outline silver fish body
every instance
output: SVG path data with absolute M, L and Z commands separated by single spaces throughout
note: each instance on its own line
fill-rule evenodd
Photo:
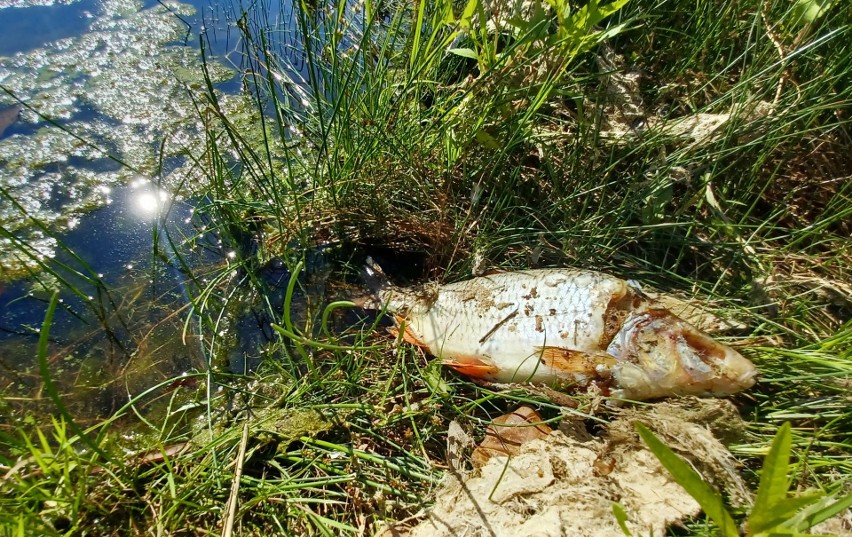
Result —
M 677 395 L 729 395 L 754 385 L 757 372 L 753 364 L 733 349 L 717 341 L 682 320 L 621 279 L 598 272 L 573 269 L 546 269 L 493 274 L 447 285 L 408 289 L 385 285 L 377 292 L 380 303 L 395 315 L 406 341 L 417 344 L 463 374 L 495 382 L 547 384 L 554 387 L 585 386 L 593 382 L 610 389 L 614 397 L 641 400 Z

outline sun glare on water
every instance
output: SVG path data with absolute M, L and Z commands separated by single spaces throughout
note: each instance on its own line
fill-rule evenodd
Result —
M 135 180 L 131 185 L 132 189 L 131 194 L 131 206 L 135 214 L 141 218 L 148 219 L 158 216 L 161 212 L 168 204 L 170 200 L 170 196 L 168 192 L 159 188 L 146 179 L 142 178 Z

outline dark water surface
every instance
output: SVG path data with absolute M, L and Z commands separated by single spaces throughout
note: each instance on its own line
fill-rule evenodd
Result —
M 10 56 L 18 52 L 26 52 L 43 46 L 57 40 L 82 34 L 87 31 L 94 14 L 99 11 L 99 2 L 95 0 L 85 0 L 69 5 L 37 6 L 0 9 L 0 56 Z
M 67 403 L 82 420 L 108 416 L 129 400 L 154 384 L 185 373 L 204 370 L 206 362 L 197 335 L 190 329 L 188 338 L 184 336 L 187 314 L 186 275 L 179 270 L 180 264 L 170 253 L 167 238 L 179 243 L 198 233 L 191 225 L 192 206 L 160 197 L 155 186 L 142 182 L 114 189 L 111 203 L 84 216 L 76 227 L 60 238 L 67 249 L 59 249 L 56 255 L 55 271 L 83 296 L 60 285 L 61 303 L 51 328 L 49 355 L 53 379 L 63 391 Z M 56 287 L 56 276 L 42 272 L 28 279 L 7 283 L 0 296 L 0 392 L 7 398 L 29 403 L 29 410 L 43 409 L 49 412 L 52 405 L 40 391 L 44 384 L 35 362 L 38 335 L 52 288 Z M 196 258 L 210 260 L 203 249 Z

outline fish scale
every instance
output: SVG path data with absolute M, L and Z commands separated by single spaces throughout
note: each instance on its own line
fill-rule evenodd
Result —
M 390 290 L 383 298 L 391 311 L 405 311 L 408 335 L 449 363 L 465 363 L 471 357 L 492 362 L 497 371 L 484 375 L 487 379 L 505 382 L 531 381 L 552 384 L 559 381 L 584 382 L 588 374 L 577 375 L 542 363 L 539 348 L 554 346 L 592 354 L 602 351 L 601 341 L 604 336 L 604 311 L 613 298 L 627 293 L 627 284 L 618 278 L 591 271 L 551 269 L 521 272 L 500 273 L 442 286 L 432 301 L 419 299 L 417 294 L 398 289 Z
M 420 346 L 463 374 L 490 381 L 545 384 L 559 388 L 596 383 L 620 397 L 640 399 L 686 394 L 723 396 L 753 385 L 756 374 L 753 364 L 734 350 L 686 323 L 621 279 L 599 272 L 576 269 L 544 269 L 493 274 L 447 285 L 403 289 L 384 283 L 377 291 L 380 304 L 394 313 L 405 340 Z

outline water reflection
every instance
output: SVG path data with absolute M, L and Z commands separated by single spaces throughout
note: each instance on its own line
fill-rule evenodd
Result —
M 133 184 L 112 189 L 109 194 L 112 203 L 85 216 L 75 228 L 57 239 L 60 244 L 50 271 L 42 271 L 25 280 L 10 283 L 0 293 L 0 392 L 4 399 L 0 414 L 23 412 L 52 411 L 52 405 L 42 392 L 43 381 L 35 364 L 37 339 L 49 295 L 59 287 L 62 301 L 52 328 L 49 359 L 52 378 L 63 390 L 65 403 L 82 422 L 108 416 L 137 394 L 158 383 L 191 371 L 204 371 L 206 362 L 197 332 L 185 325 L 188 308 L 185 276 L 172 256 L 157 252 L 166 244 L 182 244 L 198 235 L 192 224 L 192 206 L 170 199 L 167 192 L 146 179 L 137 179 Z M 200 248 L 197 263 L 216 263 L 216 256 Z
M 165 168 L 162 178 L 163 187 L 172 190 L 179 185 L 202 184 L 197 162 L 206 145 L 198 142 L 205 132 L 195 104 L 206 89 L 199 64 L 199 52 L 196 47 L 177 44 L 187 32 L 178 16 L 191 17 L 194 9 L 189 5 L 166 1 L 146 9 L 141 2 L 122 0 L 101 0 L 95 17 L 83 32 L 28 51 L 0 58 L 0 109 L 20 101 L 25 104 L 18 119 L 0 139 L 0 186 L 4 191 L 1 195 L 23 203 L 24 211 L 12 203 L 0 202 L 0 224 L 26 243 L 37 244 L 45 235 L 62 233 L 77 214 L 87 212 L 108 202 L 100 189 L 130 183 L 140 175 L 155 175 Z M 14 255 L 0 237 L 0 264 L 5 275 L 21 274 L 34 266 Z M 211 60 L 207 68 L 214 82 L 233 78 L 234 72 Z M 0 31 L 0 47 L 14 37 Z M 53 23 L 64 23 L 60 15 Z M 226 110 L 232 100 L 224 99 Z
M 0 16 L 0 69 L 0 108 L 26 103 L 0 140 L 0 228 L 6 233 L 0 236 L 0 282 L 32 272 L 29 278 L 0 285 L 0 417 L 8 416 L 8 408 L 53 411 L 41 392 L 43 382 L 35 367 L 36 342 L 48 299 L 54 289 L 62 288 L 62 302 L 51 331 L 50 368 L 72 412 L 82 420 L 107 416 L 130 397 L 163 380 L 207 367 L 196 331 L 185 323 L 189 305 L 185 262 L 202 272 L 221 263 L 241 282 L 246 278 L 237 268 L 247 256 L 238 238 L 225 245 L 215 232 L 194 228 L 193 209 L 181 197 L 196 194 L 188 189 L 204 184 L 202 161 L 204 125 L 196 107 L 206 90 L 194 37 L 188 40 L 187 27 L 204 32 L 204 40 L 219 59 L 241 43 L 232 25 L 242 9 L 238 2 L 123 0 L 83 0 L 70 6 L 8 8 Z M 232 330 L 247 335 L 230 357 L 234 370 L 252 369 L 259 361 L 259 350 L 270 337 L 271 308 L 280 310 L 289 275 L 283 265 L 270 262 L 254 285 L 273 298 L 264 300 L 256 292 L 236 301 Z M 217 100 L 224 113 L 244 122 L 237 127 L 249 137 L 261 125 L 250 98 L 235 94 L 240 80 L 234 72 L 208 55 L 207 69 L 221 94 Z M 292 78 L 299 80 L 303 57 L 295 34 L 291 0 L 263 2 L 263 14 L 281 21 L 274 34 L 284 36 L 277 45 L 289 60 Z M 32 5 L 43 0 L 0 0 L 0 5 Z M 174 246 L 187 245 L 178 261 Z M 202 274 L 199 285 L 216 279 Z
M 128 204 L 133 214 L 143 221 L 148 222 L 153 221 L 168 210 L 171 204 L 171 196 L 167 191 L 145 178 L 137 178 L 130 185 L 128 195 L 129 197 Z

